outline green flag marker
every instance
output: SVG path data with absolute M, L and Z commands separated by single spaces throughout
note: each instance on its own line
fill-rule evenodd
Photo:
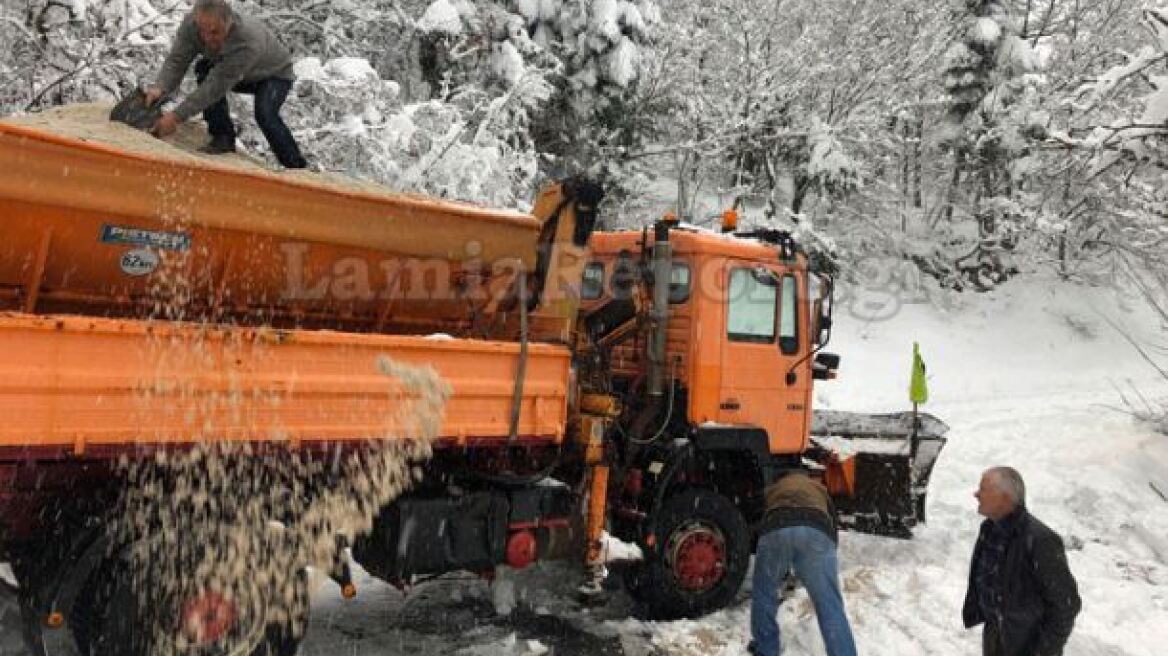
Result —
M 926 378 L 926 367 L 919 351 L 919 344 L 914 341 L 913 348 L 913 354 L 912 371 L 909 394 L 911 402 L 915 404 L 923 404 L 927 402 L 928 396 L 928 392 Z

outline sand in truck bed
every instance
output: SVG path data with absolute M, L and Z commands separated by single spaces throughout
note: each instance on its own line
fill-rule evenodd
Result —
M 165 139 L 159 139 L 125 124 L 108 120 L 112 104 L 92 103 L 60 106 L 21 116 L 0 117 L 0 123 L 23 126 L 56 135 L 111 147 L 126 152 L 154 158 L 186 162 L 197 162 L 255 173 L 267 174 L 280 179 L 291 179 L 299 182 L 327 187 L 338 191 L 423 198 L 429 203 L 444 202 L 416 194 L 399 192 L 373 182 L 359 180 L 338 173 L 275 169 L 263 161 L 239 152 L 211 156 L 197 151 L 210 140 L 203 121 L 195 120 L 181 124 L 175 134 Z M 528 219 L 528 214 L 506 210 L 491 208 L 491 214 L 511 214 Z M 474 204 L 456 203 L 465 206 Z

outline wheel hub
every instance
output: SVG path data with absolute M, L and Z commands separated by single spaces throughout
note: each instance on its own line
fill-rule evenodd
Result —
M 182 631 L 187 639 L 196 646 L 203 646 L 213 644 L 223 639 L 236 625 L 239 613 L 235 604 L 228 597 L 213 591 L 204 591 L 184 605 L 181 618 Z
M 722 578 L 725 572 L 726 549 L 724 536 L 717 528 L 704 525 L 692 525 L 675 532 L 671 538 L 668 552 L 672 571 L 681 587 L 692 592 L 702 592 L 715 586 Z

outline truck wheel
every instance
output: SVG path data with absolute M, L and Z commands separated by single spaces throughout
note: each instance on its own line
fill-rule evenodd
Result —
M 308 574 L 305 570 L 297 574 L 292 598 L 289 602 L 286 618 L 269 621 L 266 627 L 264 641 L 251 656 L 296 656 L 308 626 L 310 603 L 310 596 Z
M 153 656 L 159 650 L 155 627 L 167 627 L 177 638 L 162 650 L 182 656 L 295 656 L 307 624 L 309 600 L 307 578 L 304 572 L 297 576 L 290 605 L 284 617 L 273 618 L 268 614 L 271 604 L 257 591 L 249 591 L 250 608 L 237 608 L 228 598 L 213 591 L 197 591 L 178 601 L 161 594 L 144 605 L 140 602 L 127 561 L 123 558 L 110 558 L 90 575 L 78 595 L 68 616 L 68 622 L 80 651 L 89 656 Z M 149 594 L 158 592 L 161 586 L 153 586 L 156 590 L 143 592 Z
M 68 619 L 65 627 L 51 628 L 47 614 L 50 602 L 68 618 L 71 614 L 76 588 L 89 575 L 104 549 L 100 528 L 84 521 L 66 508 L 59 515 L 62 519 L 44 539 L 24 545 L 12 565 L 19 584 L 19 600 L 25 644 L 33 656 L 79 656 L 83 653 L 76 642 Z M 61 608 L 62 603 L 68 608 Z
M 645 605 L 653 619 L 668 619 L 698 616 L 723 607 L 733 600 L 742 583 L 749 565 L 750 549 L 749 529 L 739 510 L 725 497 L 713 491 L 695 489 L 685 491 L 666 500 L 655 523 L 656 544 L 628 587 L 632 595 Z

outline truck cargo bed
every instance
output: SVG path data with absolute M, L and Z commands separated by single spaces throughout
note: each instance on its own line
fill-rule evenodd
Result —
M 323 331 L 292 331 L 0 312 L 0 417 L 0 460 L 115 454 L 134 447 L 216 440 L 301 444 L 401 436 L 400 407 L 409 400 L 401 385 L 378 368 L 382 355 L 409 365 L 431 366 L 453 387 L 439 438 L 453 444 L 502 442 L 507 440 L 520 345 L 515 343 L 418 336 L 369 335 Z M 565 433 L 571 355 L 566 348 L 532 343 L 528 349 L 518 436 L 523 441 L 559 442 Z
M 530 214 L 410 195 L 335 174 L 298 171 L 273 172 L 238 158 L 201 156 L 105 118 L 102 106 L 80 106 L 0 122 L 0 309 L 42 314 L 80 314 L 127 318 L 180 318 L 185 320 L 394 333 L 470 330 L 473 319 L 490 315 L 509 276 L 534 267 L 541 222 Z

